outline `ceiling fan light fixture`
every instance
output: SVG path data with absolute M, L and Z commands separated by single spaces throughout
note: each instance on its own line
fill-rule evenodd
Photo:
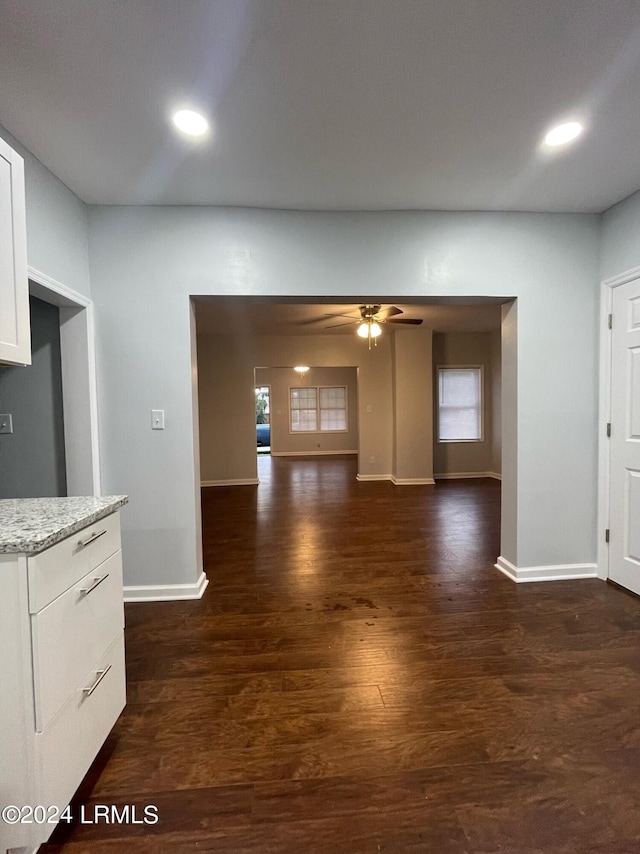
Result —
M 379 324 L 371 317 L 365 317 L 358 326 L 356 331 L 358 336 L 368 340 L 369 351 L 371 348 L 371 342 L 374 341 L 374 345 L 377 346 L 377 339 L 381 334 L 382 330 Z
M 358 325 L 357 334 L 363 338 L 375 338 L 381 335 L 382 330 L 379 324 L 374 321 L 363 321 Z

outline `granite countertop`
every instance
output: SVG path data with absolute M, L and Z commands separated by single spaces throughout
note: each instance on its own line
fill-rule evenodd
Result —
M 0 553 L 20 553 L 30 555 L 35 554 L 46 549 L 76 532 L 113 513 L 128 502 L 128 496 L 118 496 L 86 497 L 60 497 L 13 499 L 0 500 Z

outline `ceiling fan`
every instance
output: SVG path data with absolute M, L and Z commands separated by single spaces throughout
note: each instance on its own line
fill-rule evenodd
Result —
M 419 325 L 423 324 L 423 319 L 399 317 L 404 313 L 401 309 L 395 306 L 384 308 L 378 304 L 369 304 L 359 306 L 360 317 L 354 319 L 352 314 L 327 314 L 326 317 L 339 317 L 350 318 L 348 323 L 333 324 L 327 328 L 357 324 L 357 333 L 360 337 L 367 338 L 370 350 L 372 339 L 377 346 L 377 338 L 382 333 L 381 324 L 388 323 L 410 325 Z

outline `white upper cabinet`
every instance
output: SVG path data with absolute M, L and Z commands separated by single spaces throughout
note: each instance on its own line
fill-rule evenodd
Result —
M 22 157 L 0 138 L 0 364 L 31 364 L 31 350 L 29 308 L 29 292 L 27 268 L 24 163 Z

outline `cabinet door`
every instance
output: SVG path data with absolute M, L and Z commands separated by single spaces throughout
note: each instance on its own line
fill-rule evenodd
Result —
M 31 364 L 31 356 L 28 277 L 27 270 L 24 165 L 22 158 L 0 138 L 0 362 L 11 364 Z

